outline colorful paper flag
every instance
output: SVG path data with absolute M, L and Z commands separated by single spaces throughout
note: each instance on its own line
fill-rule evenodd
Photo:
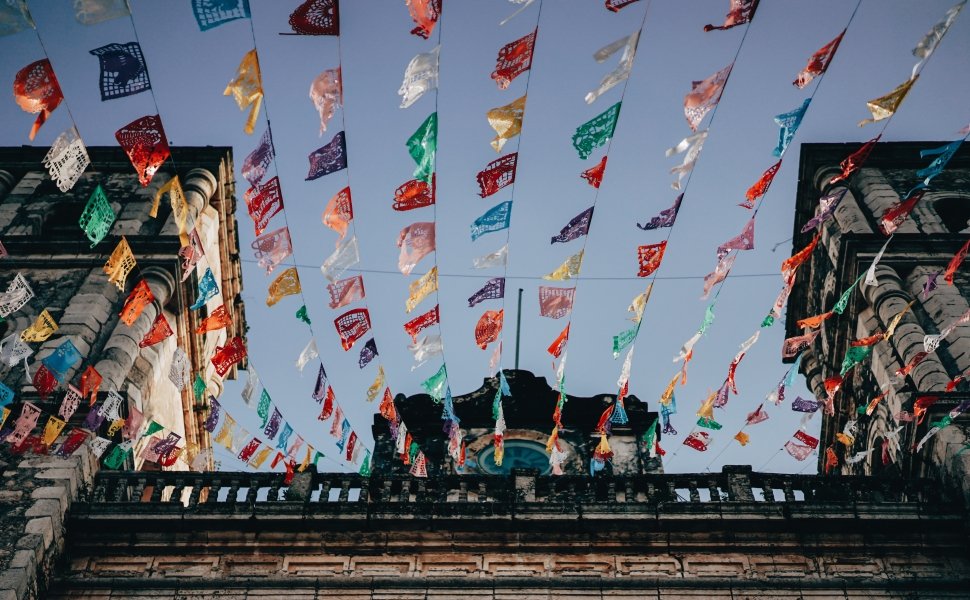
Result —
M 684 105 L 684 111 L 687 122 L 692 131 L 696 132 L 698 126 L 707 114 L 718 104 L 733 67 L 733 62 L 726 67 L 716 72 L 704 80 L 692 82 L 691 91 L 685 96 Z
M 437 111 L 428 117 L 407 141 L 407 147 L 410 155 L 417 165 L 414 171 L 413 176 L 416 180 L 431 184 L 435 166 L 436 141 L 437 133 Z
M 358 339 L 371 329 L 371 325 L 368 308 L 360 308 L 348 311 L 334 320 L 334 323 L 340 338 L 342 348 L 346 351 L 350 349 Z
M 551 243 L 564 243 L 589 234 L 588 233 L 593 213 L 594 207 L 590 207 L 571 219 L 561 230 L 559 234 L 551 238 Z
M 62 92 L 49 60 L 45 58 L 28 65 L 15 74 L 13 88 L 15 100 L 23 111 L 38 115 L 28 137 L 33 141 L 39 129 L 64 99 Z
M 719 26 L 709 24 L 704 26 L 704 31 L 707 32 L 714 30 L 726 30 L 744 24 L 748 23 L 752 20 L 760 0 L 731 0 L 730 5 L 730 9 L 723 24 Z
M 621 102 L 617 102 L 602 113 L 578 127 L 572 138 L 573 145 L 581 159 L 586 160 L 595 148 L 605 145 L 613 136 L 620 112 Z
M 438 89 L 438 73 L 440 45 L 426 53 L 420 53 L 414 56 L 406 67 L 404 78 L 398 93 L 402 98 L 400 108 L 408 108 L 422 96 L 429 91 Z
M 491 73 L 491 78 L 496 81 L 499 89 L 507 89 L 510 84 L 517 76 L 531 68 L 537 29 L 533 32 L 502 47 L 498 53 L 495 70 Z
M 326 130 L 329 122 L 337 108 L 341 108 L 343 104 L 342 75 L 341 67 L 323 71 L 312 81 L 309 91 L 309 96 L 319 114 L 320 126 L 319 135 L 321 136 Z
M 540 315 L 546 317 L 556 319 L 562 318 L 570 313 L 572 309 L 576 288 L 564 288 L 545 286 L 539 286 L 539 299 Z
M 433 292 L 437 291 L 438 287 L 438 270 L 436 266 L 409 285 L 409 296 L 406 302 L 406 312 L 410 313 L 420 302 Z
M 138 175 L 142 186 L 147 187 L 157 170 L 170 156 L 169 144 L 164 131 L 160 117 L 156 115 L 148 115 L 135 120 L 115 132 L 115 137 L 128 156 Z
M 400 251 L 398 262 L 398 267 L 402 274 L 409 275 L 422 259 L 436 249 L 435 222 L 418 222 L 407 226 L 400 231 L 397 241 L 397 245 Z
M 308 181 L 315 180 L 322 177 L 347 168 L 347 156 L 345 135 L 342 131 L 337 133 L 331 141 L 314 151 L 308 156 L 309 166 L 308 174 L 304 180 Z
M 475 220 L 471 226 L 471 236 L 472 242 L 487 233 L 503 230 L 508 228 L 510 224 L 512 205 L 512 201 L 505 201 L 491 208 Z
M 525 95 L 506 105 L 489 110 L 486 115 L 489 124 L 497 134 L 491 145 L 496 152 L 500 152 L 508 140 L 520 134 L 527 98 Z
M 647 277 L 654 273 L 659 267 L 663 258 L 665 251 L 667 242 L 665 241 L 656 244 L 646 245 L 638 247 L 638 260 L 639 266 L 638 277 Z
M 151 86 L 146 63 L 139 44 L 135 41 L 123 44 L 114 43 L 103 46 L 88 52 L 98 58 L 100 65 L 100 88 L 102 101 L 123 97 L 150 90 Z
M 844 29 L 838 36 L 818 50 L 811 56 L 805 68 L 798 73 L 793 85 L 801 89 L 808 85 L 815 77 L 824 73 L 827 69 L 833 58 L 846 31 Z

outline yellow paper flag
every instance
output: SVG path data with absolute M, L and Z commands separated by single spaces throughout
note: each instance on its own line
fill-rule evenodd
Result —
M 578 275 L 580 271 L 584 251 L 581 249 L 578 253 L 566 259 L 564 263 L 548 275 L 542 277 L 546 280 L 558 280 L 556 281 L 566 280 Z
M 406 312 L 410 313 L 416 306 L 430 294 L 438 289 L 438 270 L 436 266 L 418 279 L 410 284 L 409 289 L 409 297 L 406 302 Z
M 238 68 L 236 77 L 232 80 L 224 91 L 224 95 L 232 94 L 241 111 L 251 107 L 244 129 L 245 133 L 252 134 L 263 98 L 263 93 L 259 63 L 256 49 L 253 49 L 244 56 Z
M 871 113 L 873 118 L 860 121 L 858 125 L 861 127 L 867 124 L 882 120 L 892 116 L 906 96 L 915 82 L 919 79 L 919 74 L 899 86 L 889 93 L 881 97 L 871 100 L 867 102 L 867 108 Z
M 114 283 L 119 290 L 124 291 L 127 277 L 136 264 L 135 258 L 124 235 L 102 269 L 108 276 L 109 283 Z
M 280 275 L 270 284 L 266 301 L 267 306 L 273 306 L 284 297 L 301 293 L 301 286 L 298 273 L 296 267 L 290 267 L 280 273 Z
M 58 328 L 58 326 L 46 308 L 38 316 L 33 324 L 21 333 L 21 340 L 25 342 L 42 342 L 48 339 Z
M 504 145 L 508 140 L 520 134 L 527 97 L 525 95 L 506 105 L 489 110 L 486 116 L 490 125 L 495 131 L 498 136 L 490 143 L 497 152 L 501 152 Z

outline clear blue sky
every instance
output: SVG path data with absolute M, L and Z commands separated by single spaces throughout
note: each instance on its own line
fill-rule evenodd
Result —
M 441 365 L 435 360 L 414 371 L 402 324 L 435 304 L 429 299 L 409 316 L 403 311 L 409 283 L 435 262 L 428 256 L 409 278 L 397 273 L 397 234 L 405 225 L 437 216 L 442 328 L 451 387 L 456 395 L 476 389 L 487 375 L 489 355 L 474 345 L 474 325 L 484 310 L 502 307 L 494 300 L 469 309 L 465 300 L 496 272 L 471 270 L 471 260 L 506 243 L 505 231 L 470 241 L 468 225 L 488 208 L 513 196 L 509 187 L 486 199 L 479 198 L 475 174 L 496 157 L 484 113 L 525 93 L 526 75 L 500 91 L 489 77 L 499 48 L 535 28 L 539 1 L 502 28 L 497 24 L 516 7 L 500 0 L 465 2 L 446 0 L 439 28 L 428 42 L 414 36 L 404 1 L 342 2 L 340 44 L 336 38 L 281 36 L 297 0 L 252 0 L 253 19 L 289 223 L 318 347 L 341 405 L 368 447 L 374 406 L 364 402 L 364 392 L 376 374 L 376 362 L 361 372 L 357 367 L 358 348 L 341 351 L 318 266 L 333 251 L 336 235 L 319 222 L 328 198 L 350 182 L 363 267 L 365 282 L 378 348 L 392 391 L 410 394 Z M 689 133 L 681 105 L 692 80 L 704 79 L 733 60 L 746 27 L 703 33 L 703 24 L 722 22 L 729 1 L 639 2 L 614 15 L 598 0 L 544 0 L 522 136 L 505 147 L 520 152 L 510 239 L 503 367 L 512 367 L 516 289 L 524 288 L 521 367 L 554 379 L 547 347 L 566 323 L 538 316 L 537 279 L 582 247 L 583 241 L 549 245 L 549 238 L 596 199 L 596 192 L 578 176 L 602 157 L 602 148 L 582 162 L 569 142 L 575 128 L 619 100 L 622 84 L 589 106 L 582 100 L 615 65 L 615 57 L 600 65 L 590 57 L 597 49 L 636 30 L 650 6 L 595 210 L 576 298 L 566 374 L 568 391 L 579 396 L 615 391 L 622 359 L 612 360 L 610 337 L 628 327 L 626 306 L 647 284 L 636 278 L 636 246 L 662 241 L 668 230 L 643 232 L 634 227 L 673 203 L 668 170 L 680 162 L 662 153 Z M 751 213 L 737 206 L 747 189 L 771 163 L 778 130 L 771 117 L 798 107 L 814 87 L 798 90 L 790 83 L 812 53 L 844 29 L 856 3 L 848 0 L 820 0 L 809 3 L 763 1 L 745 39 L 673 232 L 638 339 L 630 390 L 652 408 L 676 367 L 670 360 L 703 321 L 702 277 L 715 267 L 715 247 L 739 232 Z M 797 428 L 799 416 L 786 405 L 768 408 L 772 420 L 749 428 L 752 444 L 742 449 L 730 438 L 788 368 L 780 360 L 783 325 L 767 328 L 738 370 L 739 394 L 715 418 L 725 425 L 703 455 L 680 445 L 698 406 L 723 380 L 738 346 L 756 330 L 780 288 L 779 264 L 789 255 L 799 149 L 791 148 L 757 218 L 755 250 L 742 253 L 718 300 L 714 325 L 696 347 L 687 387 L 677 389 L 679 436 L 664 438 L 669 471 L 702 470 L 736 462 L 763 466 Z M 235 152 L 239 196 L 246 190 L 238 169 L 266 125 L 262 118 L 253 137 L 242 133 L 245 116 L 222 91 L 253 42 L 249 21 L 237 21 L 200 33 L 187 0 L 163 2 L 132 0 L 133 17 L 176 162 L 179 146 L 231 145 Z M 915 60 L 910 50 L 955 0 L 864 0 L 793 143 L 865 141 L 881 126 L 856 127 L 868 100 L 888 92 L 908 77 Z M 86 28 L 74 21 L 68 0 L 28 3 L 83 138 L 88 145 L 113 145 L 115 129 L 156 109 L 149 93 L 101 103 L 98 90 L 98 62 L 87 51 L 109 43 L 135 41 L 131 20 L 121 19 Z M 294 316 L 301 300 L 289 297 L 270 309 L 264 303 L 269 279 L 249 261 L 243 265 L 250 352 L 262 380 L 297 431 L 329 455 L 333 440 L 315 418 L 319 408 L 311 398 L 316 365 L 300 376 L 292 365 L 311 334 Z M 961 15 L 887 130 L 883 140 L 950 140 L 970 119 L 970 14 Z M 413 166 L 404 143 L 438 103 L 438 208 L 399 213 L 390 209 L 394 189 L 409 179 Z M 432 49 L 441 34 L 441 88 L 402 111 L 397 92 L 410 57 Z M 307 90 L 316 74 L 339 65 L 342 58 L 346 104 L 322 138 Z M 307 155 L 340 131 L 344 117 L 350 169 L 306 183 Z M 10 85 L 17 70 L 45 56 L 33 31 L 0 38 L 0 79 Z M 0 144 L 24 145 L 33 119 L 10 99 L 0 106 Z M 230 384 L 222 400 L 242 426 L 256 433 L 259 419 L 237 399 L 241 385 Z M 35 143 L 44 147 L 71 123 L 62 106 L 42 129 Z M 781 453 L 768 464 L 767 470 L 814 472 L 814 458 L 801 464 Z M 252 224 L 243 210 L 239 215 L 243 259 L 251 257 Z M 807 393 L 800 381 L 788 397 Z

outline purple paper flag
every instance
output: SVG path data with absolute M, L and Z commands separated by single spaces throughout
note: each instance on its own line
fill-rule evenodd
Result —
M 306 181 L 314 180 L 337 171 L 347 168 L 347 162 L 345 136 L 344 132 L 338 132 L 329 143 L 311 153 L 308 157 L 309 161 L 309 170 Z
M 378 354 L 375 338 L 370 338 L 365 344 L 360 353 L 358 362 L 360 370 L 368 365 Z
M 675 200 L 674 204 L 669 208 L 662 210 L 658 215 L 654 217 L 646 224 L 637 224 L 637 227 L 643 230 L 650 230 L 667 227 L 673 227 L 684 195 L 680 194 Z
M 328 379 L 324 366 L 321 363 L 318 374 L 312 397 L 317 403 L 321 403 L 325 399 Z
M 565 227 L 563 227 L 558 235 L 551 238 L 551 243 L 563 242 L 567 242 L 588 234 L 590 224 L 594 207 L 590 207 L 569 221 Z
M 488 280 L 482 288 L 474 293 L 467 301 L 470 308 L 485 300 L 496 299 L 500 299 L 504 297 L 505 277 L 497 277 Z
M 813 413 L 817 411 L 819 407 L 819 401 L 812 399 L 808 400 L 798 397 L 792 402 L 792 410 L 795 411 L 809 413 Z

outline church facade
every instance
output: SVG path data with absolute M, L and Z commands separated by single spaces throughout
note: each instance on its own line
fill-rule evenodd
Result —
M 854 475 L 940 478 L 970 498 L 970 470 L 968 392 L 963 376 L 970 367 L 970 266 L 961 262 L 970 236 L 970 152 L 964 145 L 925 189 L 921 187 L 934 154 L 922 151 L 946 147 L 943 142 L 876 143 L 860 168 L 844 180 L 840 162 L 860 149 L 858 144 L 802 144 L 793 244 L 795 251 L 807 247 L 818 234 L 820 241 L 808 261 L 799 269 L 788 304 L 786 337 L 815 336 L 802 356 L 800 369 L 815 397 L 831 405 L 822 423 L 819 470 Z M 821 322 L 808 324 L 803 320 L 821 316 Z M 817 226 L 811 221 L 832 213 Z

